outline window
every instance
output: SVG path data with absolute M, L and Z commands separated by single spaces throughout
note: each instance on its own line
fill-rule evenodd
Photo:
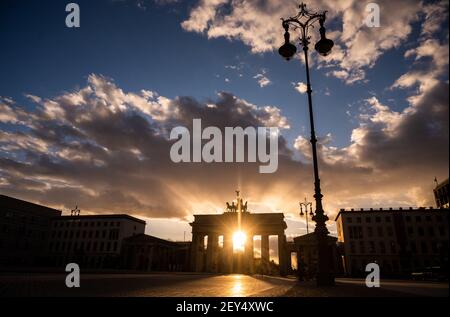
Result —
M 369 237 L 373 237 L 373 228 L 371 227 L 367 227 L 368 238 Z
M 356 217 L 357 223 L 361 223 L 362 221 L 361 217 L 357 217 L 357 219 Z
M 394 241 L 391 241 L 390 244 L 391 252 L 392 254 L 396 254 L 397 253 L 396 244 Z
M 380 248 L 380 252 L 381 254 L 385 254 L 386 252 L 386 247 L 384 241 L 380 241 L 379 244 Z
M 416 216 L 415 220 L 416 218 L 416 222 L 421 222 L 422 220 L 421 216 Z
M 106 251 L 109 252 L 110 251 L 111 243 L 109 242 L 107 242 Z
M 419 227 L 418 230 L 418 232 L 419 236 L 423 237 L 424 235 L 424 228 L 423 227 Z
M 414 234 L 414 232 L 413 227 L 409 226 L 408 225 L 407 230 L 408 234 L 410 235 Z
M 371 217 L 366 217 L 365 219 L 366 223 L 371 223 Z
M 365 245 L 364 241 L 361 240 L 359 244 L 360 252 L 361 253 L 365 253 Z
M 373 241 L 369 241 L 369 252 L 371 253 L 375 253 L 376 249 L 375 251 L 375 242 Z
M 426 242 L 424 241 L 422 241 L 421 244 L 421 250 L 423 254 L 428 253 L 428 247 Z
M 391 237 L 393 236 L 393 228 L 390 226 L 388 226 L 387 229 L 388 236 Z
M 432 252 L 436 254 L 437 252 L 438 254 L 438 246 L 437 242 L 433 241 L 431 244 Z
M 380 226 L 378 226 L 377 229 L 377 233 L 379 237 L 383 237 L 383 228 Z
M 433 227 L 429 227 L 428 230 L 429 235 L 432 237 L 436 236 L 435 235 L 435 232 Z
M 443 219 L 441 215 L 437 215 L 436 218 L 437 221 L 441 222 Z
M 119 236 L 119 230 L 117 229 L 111 229 L 109 232 L 109 239 L 112 240 L 117 240 Z
M 378 223 L 382 222 L 381 221 L 381 217 L 377 216 L 376 218 L 375 216 L 375 221 Z
M 113 244 L 113 251 L 116 252 L 117 252 L 118 244 L 119 243 L 115 242 Z
M 348 223 L 352 223 L 352 218 L 350 217 L 346 218 L 348 219 Z
M 385 219 L 386 222 L 389 223 L 391 222 L 391 217 L 390 216 L 386 216 Z
M 406 218 L 406 222 L 409 222 L 407 223 L 411 222 L 411 216 L 406 216 L 405 220 Z
M 432 220 L 430 215 L 427 215 L 425 218 L 427 222 L 431 222 L 431 220 Z
M 439 234 L 442 236 L 446 235 L 445 234 L 445 230 L 444 226 L 439 226 L 438 231 L 439 229 Z
M 350 243 L 350 252 L 352 253 L 356 253 L 356 249 L 355 244 L 352 240 Z
M 413 241 L 411 241 L 410 244 L 410 248 L 412 253 L 417 253 L 417 247 L 415 242 Z
M 104 248 L 104 242 L 101 242 L 100 247 L 100 252 L 102 252 Z
M 351 239 L 362 239 L 363 235 L 362 234 L 362 227 L 360 226 L 349 226 L 350 238 Z
M 102 238 L 106 238 L 106 234 L 107 232 L 108 231 L 104 230 L 102 232 Z

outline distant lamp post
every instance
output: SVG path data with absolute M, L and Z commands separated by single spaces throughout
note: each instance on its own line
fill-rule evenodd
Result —
M 326 11 L 318 13 L 308 11 L 305 4 L 303 3 L 299 6 L 300 10 L 296 16 L 282 19 L 282 26 L 285 31 L 284 36 L 285 42 L 279 49 L 279 54 L 287 60 L 291 59 L 297 51 L 296 46 L 290 43 L 290 37 L 289 28 L 292 27 L 294 31 L 300 30 L 300 42 L 303 48 L 305 61 L 310 125 L 311 127 L 311 139 L 314 173 L 314 194 L 316 210 L 312 220 L 316 222 L 315 230 L 318 246 L 318 267 L 316 279 L 318 285 L 330 285 L 334 284 L 334 278 L 331 266 L 331 251 L 328 246 L 328 230 L 326 226 L 326 222 L 328 218 L 323 211 L 322 198 L 318 168 L 317 153 L 316 145 L 317 141 L 315 133 L 312 103 L 312 94 L 308 58 L 308 46 L 310 43 L 309 29 L 318 21 L 320 26 L 320 40 L 315 44 L 315 48 L 318 53 L 323 56 L 329 55 L 334 44 L 332 40 L 326 38 L 326 31 L 324 24 L 326 17 Z
M 308 235 L 309 233 L 308 215 L 308 213 L 310 217 L 313 217 L 312 204 L 312 202 L 307 202 L 306 197 L 305 198 L 304 202 L 301 202 L 299 203 L 300 207 L 300 216 L 306 218 L 306 229 Z M 304 208 L 304 212 L 303 210 Z

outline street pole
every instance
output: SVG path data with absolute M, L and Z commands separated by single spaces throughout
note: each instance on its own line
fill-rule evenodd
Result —
M 282 19 L 282 25 L 285 30 L 285 44 L 279 49 L 279 53 L 288 60 L 293 57 L 296 51 L 296 47 L 289 42 L 290 35 L 289 32 L 289 26 L 294 26 L 294 29 L 300 29 L 301 41 L 303 48 L 305 61 L 309 117 L 311 132 L 311 137 L 310 141 L 312 149 L 314 177 L 314 184 L 315 212 L 312 219 L 316 224 L 314 232 L 316 237 L 318 250 L 318 265 L 316 279 L 317 285 L 334 285 L 334 278 L 331 257 L 331 250 L 328 244 L 328 230 L 326 226 L 327 217 L 323 209 L 322 202 L 322 197 L 319 174 L 317 154 L 317 140 L 315 132 L 310 75 L 308 55 L 308 48 L 309 42 L 308 29 L 317 21 L 319 20 L 321 40 L 314 46 L 321 55 L 325 56 L 329 54 L 334 44 L 333 41 L 326 38 L 324 24 L 326 17 L 326 12 L 318 13 L 310 12 L 306 9 L 306 5 L 302 3 L 299 7 L 300 11 L 295 17 L 291 17 L 287 19 Z

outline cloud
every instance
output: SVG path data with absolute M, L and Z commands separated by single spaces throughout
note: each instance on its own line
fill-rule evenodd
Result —
M 219 93 L 217 99 L 200 102 L 190 97 L 181 97 L 171 100 L 151 91 L 143 90 L 138 93 L 124 92 L 109 78 L 91 74 L 85 87 L 47 99 L 43 98 L 31 98 L 38 103 L 32 111 L 18 105 L 13 111 L 10 105 L 2 102 L 2 120 L 15 125 L 14 129 L 2 127 L 0 131 L 0 189 L 4 193 L 63 208 L 71 208 L 77 203 L 90 212 L 132 212 L 146 216 L 167 218 L 174 217 L 183 218 L 196 211 L 203 212 L 210 211 L 211 203 L 205 204 L 204 196 L 199 194 L 206 183 L 211 189 L 210 195 L 226 197 L 224 189 L 231 193 L 236 186 L 237 172 L 231 165 L 215 168 L 211 165 L 178 165 L 171 162 L 169 157 L 171 142 L 167 138 L 172 127 L 180 125 L 191 126 L 193 118 L 201 118 L 204 125 L 225 126 L 276 126 L 283 129 L 289 128 L 288 122 L 277 107 L 269 105 L 260 107 L 225 92 Z M 257 163 L 242 167 L 243 173 L 257 172 Z M 206 209 L 196 210 L 195 206 L 202 206 Z
M 198 6 L 190 12 L 189 19 L 183 22 L 182 26 L 186 31 L 203 32 L 208 28 L 208 23 L 215 18 L 219 7 L 224 4 L 228 2 L 227 0 L 201 0 Z
M 299 83 L 292 83 L 294 86 L 295 90 L 296 90 L 301 94 L 303 94 L 307 92 L 307 86 L 306 84 L 302 82 L 297 82 Z
M 16 123 L 18 119 L 14 111 L 7 101 L 6 100 L 4 101 L 0 99 L 0 122 L 5 123 Z
M 333 53 L 325 59 L 318 60 L 323 67 L 334 68 L 330 73 L 350 84 L 365 80 L 366 70 L 373 67 L 382 54 L 398 46 L 408 38 L 412 30 L 412 24 L 421 18 L 421 13 L 425 13 L 423 19 L 429 22 L 423 32 L 432 32 L 441 21 L 441 14 L 444 10 L 445 4 L 423 6 L 421 0 L 377 1 L 381 14 L 381 28 L 368 28 L 363 22 L 367 16 L 366 5 L 372 1 L 355 0 L 334 2 L 318 0 L 308 3 L 308 8 L 320 8 L 328 11 L 328 20 L 334 22 L 329 24 L 336 29 L 329 27 L 328 37 L 333 39 L 336 44 Z M 232 40 L 239 40 L 248 45 L 253 53 L 261 53 L 273 51 L 281 45 L 283 38 L 280 17 L 287 17 L 295 15 L 298 7 L 298 1 L 258 0 L 253 1 L 233 0 L 200 0 L 192 10 L 187 20 L 183 22 L 182 26 L 185 30 L 205 34 L 211 39 L 222 37 Z M 311 32 L 313 44 L 318 38 L 316 32 Z M 293 41 L 297 41 L 298 33 L 292 32 Z M 387 14 L 394 11 L 396 14 Z
M 290 124 L 279 108 L 273 105 L 256 105 L 226 92 L 219 93 L 216 98 L 202 101 L 186 96 L 168 99 L 153 91 L 143 90 L 137 93 L 123 91 L 109 78 L 97 75 L 90 75 L 86 86 L 51 98 L 32 98 L 38 104 L 32 109 L 3 101 L 5 117 L 14 128 L 0 126 L 0 189 L 2 193 L 68 210 L 78 203 L 84 213 L 128 212 L 141 217 L 187 220 L 195 213 L 213 213 L 223 211 L 225 201 L 232 199 L 234 190 L 239 187 L 248 199 L 250 210 L 260 212 L 283 212 L 289 217 L 296 217 L 298 200 L 302 197 L 312 197 L 312 181 L 309 143 L 303 136 L 296 139 L 295 146 L 290 146 L 281 134 L 279 140 L 279 168 L 275 174 L 258 174 L 258 163 L 226 164 L 216 163 L 176 164 L 171 162 L 169 156 L 171 141 L 167 140 L 171 128 L 181 125 L 190 127 L 194 118 L 201 118 L 203 126 L 276 126 L 282 129 L 290 129 Z M 432 200 L 432 180 L 435 175 L 448 175 L 448 84 L 440 82 L 421 94 L 410 107 L 401 112 L 394 111 L 374 97 L 365 100 L 364 114 L 358 127 L 353 132 L 350 146 L 340 148 L 333 146 L 332 134 L 319 138 L 319 157 L 325 207 L 331 219 L 340 207 L 431 204 Z M 296 159 L 295 151 L 301 151 L 302 160 Z
M 269 78 L 265 75 L 265 72 L 263 72 L 258 74 L 253 77 L 255 79 L 257 79 L 257 81 L 260 87 L 263 88 L 271 84 L 271 82 Z

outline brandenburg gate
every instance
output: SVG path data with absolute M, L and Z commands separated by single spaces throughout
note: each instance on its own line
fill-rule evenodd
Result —
M 286 275 L 288 266 L 290 262 L 290 257 L 287 253 L 286 237 L 284 231 L 287 227 L 285 222 L 283 213 L 252 213 L 248 211 L 247 206 L 239 195 L 239 191 L 236 191 L 237 195 L 236 200 L 231 203 L 226 203 L 227 207 L 223 214 L 214 214 L 194 215 L 195 219 L 190 225 L 192 226 L 191 263 L 191 270 L 195 272 L 232 273 L 252 274 L 256 272 L 266 274 L 270 273 L 269 236 L 278 236 L 278 255 L 280 275 Z M 261 250 L 259 259 L 255 257 L 254 246 L 254 236 L 260 236 L 261 242 Z

